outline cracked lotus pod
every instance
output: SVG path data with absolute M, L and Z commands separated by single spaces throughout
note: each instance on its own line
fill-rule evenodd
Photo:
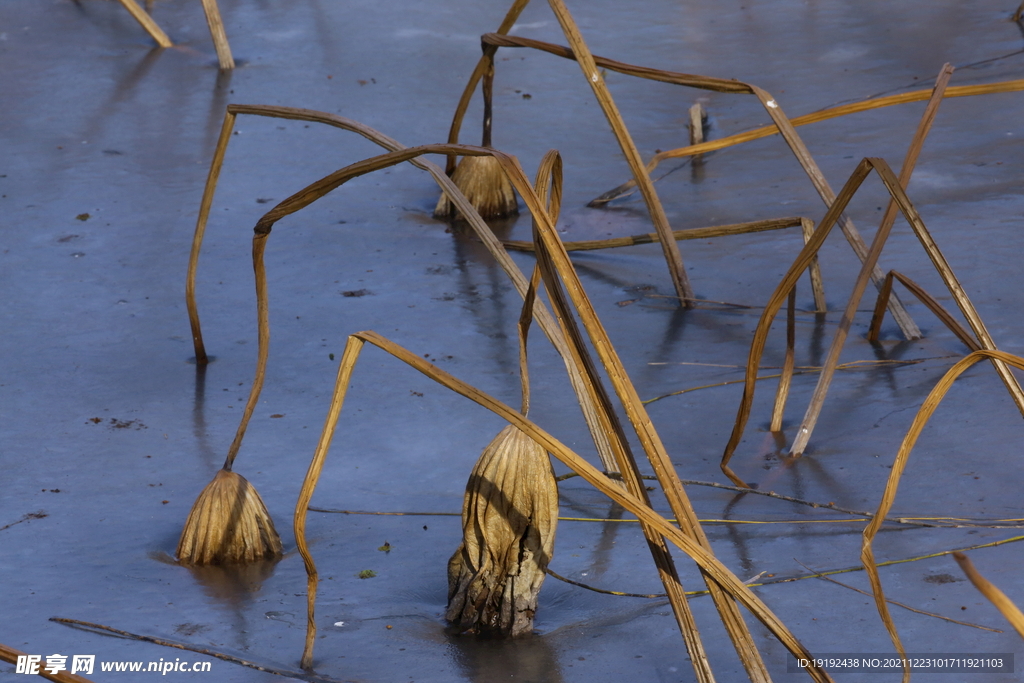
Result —
M 515 426 L 509 425 L 502 430 L 483 452 L 473 469 L 465 493 L 463 508 L 463 541 L 448 563 L 449 596 L 446 618 L 457 632 L 471 631 L 494 637 L 515 637 L 532 632 L 538 596 L 553 549 L 558 516 L 558 491 L 551 463 L 544 449 Z

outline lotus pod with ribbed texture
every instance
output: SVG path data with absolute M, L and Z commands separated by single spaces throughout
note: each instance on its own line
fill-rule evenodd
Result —
M 463 508 L 463 542 L 448 563 L 449 597 L 446 618 L 457 632 L 472 631 L 492 637 L 515 637 L 532 632 L 538 596 L 553 549 L 558 513 L 558 494 L 552 466 L 544 449 L 515 426 L 509 425 L 489 444 L 474 467 L 466 491 Z
M 279 557 L 282 553 L 282 544 L 266 507 L 253 486 L 243 476 L 222 468 L 198 497 L 187 518 L 176 552 L 178 559 L 184 564 L 198 565 L 244 563 Z
M 492 156 L 467 156 L 461 160 L 451 177 L 453 181 L 484 220 L 501 218 L 518 214 L 518 204 L 516 195 L 511 183 L 504 173 L 499 162 Z M 441 219 L 453 217 L 458 220 L 466 220 L 456 208 L 446 194 L 442 192 L 434 211 L 434 217 Z

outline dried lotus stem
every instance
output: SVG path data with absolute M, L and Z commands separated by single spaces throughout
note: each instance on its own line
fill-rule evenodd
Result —
M 400 153 L 407 148 L 377 130 L 353 120 L 333 114 L 298 108 L 258 105 L 231 104 L 227 107 L 224 121 L 206 182 L 195 229 L 186 278 L 186 301 L 192 332 L 197 365 L 205 365 L 208 361 L 203 341 L 195 293 L 195 280 L 202 243 L 220 172 L 237 115 L 252 115 L 320 123 L 358 134 L 391 152 Z M 520 295 L 524 295 L 528 286 L 527 279 L 488 226 L 440 167 L 412 153 L 407 161 L 429 173 L 451 199 L 476 235 L 509 278 Z M 579 372 L 569 359 L 569 351 L 557 325 L 542 302 L 537 302 L 535 314 L 539 325 L 549 338 L 565 364 L 575 393 L 579 397 L 580 407 L 594 440 L 603 466 L 608 473 L 617 473 L 617 465 L 606 435 L 599 427 L 595 408 L 584 390 Z M 442 153 L 466 156 L 478 155 L 487 150 L 452 145 L 445 148 Z M 464 149 L 474 149 L 474 154 L 465 154 Z M 362 167 L 362 162 L 347 168 Z M 295 210 L 307 205 L 300 203 Z
M 456 633 L 471 631 L 490 637 L 518 637 L 532 632 L 539 594 L 553 550 L 558 517 L 558 492 L 553 470 L 545 450 L 518 428 L 508 424 L 487 446 L 472 470 L 466 489 L 462 512 L 463 541 L 448 562 L 448 604 L 445 617 Z M 530 400 L 527 346 L 528 333 L 541 272 L 535 267 L 519 318 L 520 373 L 522 392 L 522 415 L 528 414 Z
M 898 653 L 904 656 L 905 650 L 889 611 L 873 551 L 873 542 L 886 516 L 891 510 L 904 472 L 908 463 L 910 454 L 925 426 L 955 381 L 962 373 L 975 364 L 986 359 L 1024 370 L 1024 358 L 996 350 L 981 349 L 971 353 L 952 366 L 940 380 L 925 399 L 914 418 L 896 455 L 875 515 L 862 533 L 861 561 L 868 575 L 878 612 Z M 909 680 L 910 672 L 904 669 L 904 683 Z
M 358 358 L 366 342 L 374 345 L 460 395 L 464 396 L 508 421 L 609 498 L 652 527 L 696 562 L 708 577 L 758 618 L 794 656 L 813 660 L 812 656 L 769 608 L 709 550 L 633 495 L 544 430 L 512 408 L 447 373 L 414 354 L 375 333 L 367 331 L 350 335 L 342 356 L 331 402 L 323 430 L 306 475 L 295 510 L 295 529 L 296 543 L 307 569 L 307 634 L 301 667 L 309 669 L 312 665 L 316 630 L 314 610 L 318 577 L 315 563 L 309 551 L 305 530 L 307 509 L 319 479 L 337 424 Z M 807 668 L 807 673 L 818 683 L 832 682 L 831 677 L 822 669 L 812 665 Z
M 969 558 L 963 552 L 953 552 L 954 558 L 970 581 L 1000 612 L 1020 635 L 1024 639 L 1024 613 L 997 587 L 978 572 Z
M 218 58 L 220 70 L 225 71 L 235 69 L 235 63 L 230 48 L 224 26 L 216 0 L 202 0 L 203 7 L 207 22 Z
M 172 47 L 173 43 L 166 34 L 144 9 L 141 8 L 135 0 L 118 0 L 122 5 L 156 42 L 162 48 Z
M 775 124 L 774 129 L 781 134 L 826 206 L 830 206 L 835 199 L 835 193 L 777 100 L 770 94 L 757 86 L 737 81 L 673 72 L 626 64 L 590 54 L 561 0 L 548 0 L 558 18 L 571 48 L 523 38 L 488 34 L 481 37 L 485 44 L 504 47 L 525 47 L 541 50 L 579 63 L 595 93 L 630 164 L 633 177 L 628 186 L 639 186 L 656 226 L 667 259 L 670 248 L 666 241 L 671 239 L 671 229 L 658 223 L 661 207 L 649 175 L 651 167 L 636 166 L 627 149 L 632 143 L 597 70 L 598 66 L 630 75 L 657 81 L 722 92 L 755 94 Z M 907 339 L 917 339 L 922 335 L 897 296 L 889 300 L 890 311 Z M 855 225 L 847 216 L 841 216 L 840 227 L 851 247 L 861 261 L 865 259 L 868 249 Z M 615 197 L 615 192 L 627 186 L 622 186 L 590 202 L 589 206 L 598 206 Z M 877 267 L 872 270 L 872 278 L 877 287 L 881 287 L 883 272 Z M 716 144 L 712 142 L 688 148 L 693 149 Z
M 862 268 L 853 288 L 846 308 L 838 326 L 810 403 L 795 436 L 791 454 L 798 457 L 802 455 L 811 437 L 822 408 L 857 308 L 866 288 L 869 279 L 878 268 L 877 263 L 899 212 L 894 200 L 890 199 L 879 228 L 863 261 Z M 899 180 L 904 189 L 908 186 L 920 152 L 934 120 L 954 68 L 948 63 L 941 69 L 936 81 L 932 95 L 909 147 L 900 171 Z M 892 297 L 890 288 L 887 298 Z M 885 287 L 884 280 L 880 289 Z

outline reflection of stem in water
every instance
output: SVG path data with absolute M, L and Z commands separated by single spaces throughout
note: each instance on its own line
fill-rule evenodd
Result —
M 899 389 L 893 370 L 894 364 L 883 363 L 878 365 L 875 372 L 868 373 L 864 380 L 863 387 L 865 391 L 870 391 L 872 387 L 877 386 L 882 378 L 893 393 Z M 881 344 L 877 342 L 870 342 L 877 361 L 901 360 L 913 347 L 915 343 L 901 339 L 895 346 L 888 350 Z
M 607 521 L 601 524 L 601 535 L 594 549 L 592 562 L 589 571 L 594 578 L 599 578 L 605 573 L 610 563 L 616 535 L 621 524 L 617 522 L 623 518 L 625 510 L 613 501 L 610 505 L 607 515 Z
M 690 309 L 679 307 L 674 307 L 671 313 L 660 343 L 654 355 L 655 358 L 676 358 L 673 350 L 682 338 L 688 319 L 687 315 Z M 638 384 L 650 386 L 655 384 L 656 378 L 663 375 L 663 373 L 651 374 L 657 372 L 654 366 L 647 364 L 644 369 L 643 376 Z
M 800 458 L 797 460 L 807 460 L 807 466 L 812 469 L 812 474 L 816 475 L 819 484 L 828 492 L 829 496 L 839 500 L 846 494 L 851 492 L 844 489 L 839 482 L 835 480 L 827 469 L 822 467 L 821 463 L 814 458 Z
M 308 4 L 313 19 L 313 23 L 317 30 L 317 46 L 322 56 L 322 66 L 328 74 L 342 64 L 351 63 L 351 57 L 343 53 L 339 48 L 350 44 L 347 38 L 339 40 L 335 22 L 325 13 L 322 5 L 318 0 L 314 0 Z M 293 14 L 298 7 L 289 7 L 289 14 Z M 283 17 L 282 20 L 289 20 L 294 18 Z M 282 9 L 288 5 L 281 5 Z
M 815 313 L 815 322 L 811 338 L 809 353 L 810 357 L 809 364 L 813 366 L 822 366 L 823 341 L 825 334 L 825 328 L 827 321 L 827 313 Z
M 478 332 L 493 341 L 493 352 L 487 357 L 496 363 L 502 372 L 518 371 L 518 346 L 509 341 L 509 336 L 502 331 L 508 318 L 506 311 L 505 295 L 513 290 L 499 272 L 499 266 L 480 243 L 472 239 L 462 225 L 455 223 L 452 229 L 454 257 L 454 266 L 458 272 L 459 297 L 470 304 L 468 308 L 476 315 Z M 470 270 L 481 265 L 486 271 L 490 296 L 484 297 L 479 294 L 478 287 L 472 280 Z M 518 217 L 513 217 L 500 221 L 491 221 L 489 225 L 500 240 L 506 238 Z M 488 306 L 483 303 L 487 299 L 493 304 Z
M 243 651 L 249 648 L 248 633 L 250 629 L 245 613 L 264 582 L 272 576 L 279 558 L 255 562 L 225 565 L 187 566 L 188 570 L 207 596 L 215 603 L 231 615 L 232 619 L 231 629 L 236 635 L 238 639 L 234 647 Z
M 617 531 L 625 511 L 622 507 L 612 501 L 607 514 L 601 524 L 602 528 L 601 535 L 594 549 L 592 564 L 587 569 L 588 573 L 594 578 L 600 577 L 607 569 L 609 565 Z M 560 506 L 590 517 L 595 515 L 594 506 L 574 501 L 567 495 L 567 491 L 560 485 L 559 490 Z
M 204 463 L 212 473 L 219 469 L 218 456 L 210 446 L 208 439 L 205 417 L 205 403 L 206 365 L 197 365 L 195 382 L 194 403 L 192 414 L 193 422 L 193 432 L 197 442 L 197 447 Z
M 101 129 L 112 121 L 118 105 L 122 102 L 131 94 L 138 94 L 140 85 L 164 50 L 156 47 L 145 54 L 135 65 L 132 69 L 116 80 L 114 90 L 93 116 L 89 117 L 85 126 L 80 132 L 81 140 L 94 140 Z
M 599 254 L 579 252 L 573 255 L 573 264 L 578 274 L 584 275 L 604 284 L 610 285 L 617 288 L 623 289 L 635 284 L 622 280 L 616 278 L 612 275 L 600 269 L 603 259 Z M 592 265 L 588 265 L 587 261 L 592 261 Z
M 787 442 L 784 433 L 780 432 L 767 432 L 764 437 L 761 448 L 759 450 L 758 457 L 767 461 L 781 461 L 782 468 L 772 468 L 770 464 L 763 467 L 769 471 L 765 479 L 758 484 L 759 489 L 771 490 L 773 485 L 785 471 L 795 466 L 797 459 L 790 458 L 786 452 Z M 801 498 L 799 492 L 796 497 Z
M 754 564 L 750 557 L 749 551 L 746 544 L 746 531 L 739 528 L 740 525 L 727 525 L 728 534 L 734 545 L 744 573 L 749 575 L 754 572 Z M 729 520 L 734 508 L 746 494 L 740 493 L 731 498 L 723 510 L 721 518 Z
M 543 636 L 529 635 L 515 640 L 502 640 L 484 639 L 473 636 L 449 636 L 449 652 L 466 679 L 472 683 L 505 683 L 509 681 L 543 681 L 547 683 L 559 683 L 563 681 L 556 652 Z

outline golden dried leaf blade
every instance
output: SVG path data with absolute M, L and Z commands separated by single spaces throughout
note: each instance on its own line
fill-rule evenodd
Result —
M 977 571 L 970 559 L 964 553 L 956 552 L 952 555 L 970 581 L 1000 612 L 1010 623 L 1022 638 L 1024 638 L 1024 613 L 996 586 L 989 581 Z
M 868 576 L 874 596 L 877 610 L 897 650 L 901 655 L 905 652 L 888 608 L 873 550 L 873 541 L 893 504 L 912 449 L 927 423 L 955 381 L 962 373 L 975 364 L 986 359 L 1003 363 L 1024 370 L 1024 358 L 1000 351 L 981 349 L 973 352 L 952 366 L 934 387 L 920 407 L 906 434 L 894 461 L 875 516 L 862 532 L 862 542 L 861 559 Z M 909 671 L 904 670 L 904 682 L 909 678 Z
M 306 504 L 315 489 L 325 457 L 336 428 L 338 416 L 346 396 L 355 364 L 365 343 L 369 342 L 417 370 L 426 376 L 500 416 L 527 433 L 530 437 L 593 486 L 655 529 L 692 558 L 713 580 L 754 614 L 794 656 L 808 658 L 812 656 L 774 613 L 740 580 L 713 555 L 640 500 L 625 491 L 612 480 L 548 433 L 510 407 L 462 381 L 376 333 L 367 331 L 350 335 L 339 369 L 326 424 L 301 490 L 295 518 L 296 540 L 306 564 L 311 588 L 308 598 L 310 607 L 315 603 L 316 570 L 306 545 L 305 530 Z M 306 648 L 303 658 L 304 667 L 312 663 L 312 647 L 316 631 L 311 609 L 308 614 Z M 807 670 L 812 679 L 821 683 L 832 681 L 831 677 L 823 669 L 813 666 Z
M 792 118 L 792 126 L 801 126 L 855 113 L 873 110 L 894 105 L 929 100 L 933 89 L 925 89 L 916 91 L 855 102 Z M 647 165 L 648 172 L 654 171 L 662 160 L 697 155 L 726 148 L 780 133 L 778 126 L 772 124 L 703 143 L 664 151 L 655 155 Z M 944 94 L 946 98 L 1024 91 L 1024 79 L 985 84 L 949 87 Z M 590 206 L 602 205 L 623 195 L 635 187 L 636 183 L 632 179 L 592 200 Z
M 862 267 L 850 295 L 847 305 L 834 336 L 825 362 L 814 392 L 791 448 L 791 454 L 798 456 L 802 455 L 811 437 L 823 406 L 853 319 L 868 282 L 878 268 L 877 264 L 894 224 L 898 209 L 896 201 L 890 198 L 880 226 L 873 239 L 870 247 L 862 258 Z M 934 120 L 953 69 L 947 63 L 940 71 L 932 96 L 918 126 L 902 165 L 899 180 L 903 189 L 908 185 L 919 155 Z M 889 286 L 886 298 L 888 306 L 894 301 L 892 290 Z M 884 280 L 878 289 L 887 289 Z

